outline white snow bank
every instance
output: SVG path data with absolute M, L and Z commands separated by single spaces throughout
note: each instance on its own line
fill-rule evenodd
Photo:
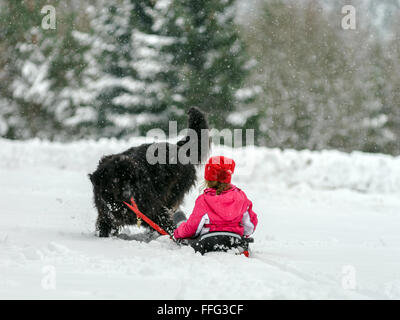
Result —
M 371 154 L 356 152 L 349 154 L 336 151 L 302 151 L 273 149 L 251 146 L 235 149 L 222 146 L 213 146 L 212 155 L 222 154 L 233 158 L 237 163 L 233 183 L 241 184 L 258 183 L 268 187 L 281 188 L 291 188 L 295 186 L 306 187 L 317 189 L 349 189 L 367 193 L 400 193 L 400 157 L 395 157 L 379 154 Z M 90 172 L 94 170 L 100 158 L 104 155 L 120 152 L 129 148 L 149 141 L 145 137 L 132 139 L 128 141 L 119 141 L 112 139 L 103 139 L 99 141 L 81 141 L 64 144 L 38 140 L 22 141 L 13 141 L 0 139 L 0 167 L 14 169 L 29 167 L 44 167 L 77 171 Z
M 167 237 L 161 237 L 149 243 L 127 241 L 114 237 L 104 239 L 95 236 L 96 211 L 93 205 L 91 184 L 86 174 L 95 168 L 99 158 L 104 154 L 122 151 L 130 146 L 142 143 L 146 139 L 135 139 L 128 142 L 105 140 L 98 142 L 85 141 L 63 144 L 37 141 L 17 142 L 0 140 L 0 299 L 270 299 L 400 299 L 400 293 L 400 214 L 399 188 L 398 179 L 399 158 L 357 153 L 349 155 L 337 152 L 307 152 L 283 151 L 252 147 L 235 150 L 219 147 L 212 153 L 233 156 L 238 163 L 233 182 L 238 184 L 247 194 L 259 219 L 250 259 L 227 253 L 211 253 L 201 256 L 188 247 L 178 247 Z M 181 209 L 189 215 L 200 192 L 196 185 L 186 196 Z M 342 189 L 325 191 L 324 188 L 350 188 L 369 191 L 368 194 Z M 125 227 L 123 233 L 138 232 L 137 227 Z M 392 194 L 377 194 L 372 191 L 386 191 Z

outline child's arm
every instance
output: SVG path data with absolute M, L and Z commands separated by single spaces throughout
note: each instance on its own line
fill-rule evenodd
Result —
M 196 201 L 195 206 L 192 213 L 189 218 L 186 222 L 182 222 L 179 226 L 174 232 L 174 236 L 176 239 L 183 238 L 190 238 L 196 236 L 200 231 L 205 223 L 208 223 L 208 217 L 206 213 L 201 209 L 202 207 L 198 198 Z
M 247 212 L 243 215 L 242 223 L 244 227 L 244 236 L 248 237 L 249 236 L 254 232 L 258 223 L 258 220 L 257 215 L 252 209 L 253 204 L 249 199 L 248 201 L 248 208 Z

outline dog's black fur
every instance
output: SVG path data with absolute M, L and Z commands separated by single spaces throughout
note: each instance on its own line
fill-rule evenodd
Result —
M 183 164 L 178 160 L 173 164 L 168 163 L 169 153 L 172 147 L 178 148 L 187 147 L 191 140 L 188 136 L 174 145 L 167 143 L 161 143 L 157 145 L 166 149 L 167 164 L 150 164 L 146 158 L 147 149 L 156 144 L 145 144 L 131 148 L 122 153 L 103 157 L 100 161 L 97 170 L 88 176 L 93 184 L 94 200 L 98 213 L 96 225 L 100 237 L 107 237 L 111 234 L 116 235 L 120 226 L 126 225 L 132 225 L 137 223 L 136 215 L 125 206 L 124 201 L 129 202 L 132 196 L 138 206 L 139 210 L 168 232 L 172 232 L 173 224 L 170 213 L 176 210 L 182 202 L 186 193 L 194 186 L 196 179 L 196 172 L 195 163 Z M 198 136 L 197 163 L 204 161 L 208 154 L 209 144 L 208 135 L 201 135 L 201 129 L 208 129 L 207 119 L 203 113 L 196 108 L 192 108 L 188 111 L 189 119 L 188 127 L 196 132 Z M 203 143 L 207 144 L 202 153 L 201 147 Z M 190 147 L 186 153 L 190 156 Z M 148 226 L 144 221 L 143 225 Z M 206 136 L 207 141 L 203 141 Z

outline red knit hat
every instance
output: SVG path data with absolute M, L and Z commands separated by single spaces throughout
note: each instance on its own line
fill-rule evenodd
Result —
M 231 183 L 231 177 L 234 171 L 235 165 L 234 160 L 223 156 L 214 156 L 209 159 L 205 167 L 205 174 L 204 178 L 209 181 L 217 181 L 223 183 Z

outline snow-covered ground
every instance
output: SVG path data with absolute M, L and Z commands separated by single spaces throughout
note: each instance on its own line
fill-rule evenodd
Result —
M 68 144 L 60 144 L 36 141 L 22 142 L 0 141 L 0 299 L 18 298 L 41 299 L 234 299 L 400 299 L 400 159 L 387 156 L 356 153 L 350 155 L 334 151 L 316 152 L 283 151 L 251 147 L 235 150 L 219 147 L 212 154 L 223 154 L 234 157 L 238 164 L 233 182 L 243 189 L 253 202 L 260 221 L 255 237 L 251 259 L 229 253 L 212 253 L 202 256 L 187 247 L 178 248 L 165 236 L 147 244 L 113 238 L 101 239 L 95 236 L 94 227 L 96 212 L 92 204 L 92 189 L 86 174 L 94 169 L 101 155 L 121 151 L 130 146 L 141 143 L 143 138 L 128 141 L 103 140 L 99 142 L 84 141 Z M 199 190 L 196 186 L 186 198 L 183 208 L 189 214 Z

